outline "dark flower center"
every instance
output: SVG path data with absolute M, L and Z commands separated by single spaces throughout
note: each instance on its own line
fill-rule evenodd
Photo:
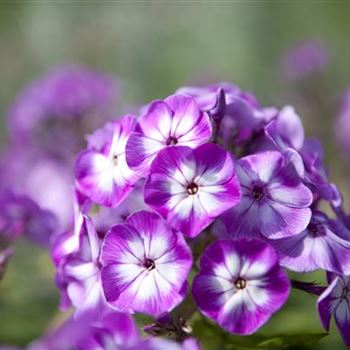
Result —
M 144 267 L 149 271 L 153 271 L 151 270 L 155 269 L 156 266 L 154 261 L 150 259 L 145 259 L 144 263 Z
M 245 288 L 247 284 L 246 280 L 240 277 L 239 278 L 238 277 L 234 283 L 235 287 L 240 290 L 244 289 Z
M 114 164 L 117 164 L 118 159 L 118 155 L 116 154 L 114 154 L 112 159 Z
M 254 185 L 253 190 L 252 188 L 251 194 L 254 200 L 259 201 L 264 197 L 264 192 L 263 187 L 260 186 Z
M 312 222 L 311 221 L 307 228 L 309 232 L 310 235 L 314 237 L 318 237 L 326 235 L 326 229 L 323 224 Z
M 199 189 L 197 184 L 193 182 L 191 183 L 187 186 L 187 193 L 190 195 L 194 195 L 198 192 L 198 188 Z
M 166 145 L 170 146 L 171 145 L 176 145 L 178 143 L 178 139 L 177 138 L 173 136 L 169 136 L 166 142 Z

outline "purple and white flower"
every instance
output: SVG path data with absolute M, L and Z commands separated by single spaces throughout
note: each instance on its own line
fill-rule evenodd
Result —
M 301 233 L 294 236 L 271 241 L 271 243 L 280 256 L 280 261 L 281 265 L 298 272 L 308 272 L 320 269 L 335 273 L 349 275 L 350 273 L 350 232 L 340 220 L 331 220 L 326 215 L 319 211 L 315 211 L 312 216 L 311 220 L 306 229 Z
M 250 240 L 240 239 L 233 241 L 227 240 L 217 241 L 211 244 L 202 255 L 200 263 L 200 272 L 195 278 L 193 284 L 193 296 L 201 312 L 208 317 L 214 320 L 223 328 L 230 332 L 243 335 L 252 334 L 268 321 L 272 314 L 279 310 L 287 300 L 290 288 L 288 277 L 284 271 L 280 268 L 277 255 L 271 246 L 261 240 Z
M 337 276 L 332 281 L 326 290 L 322 293 L 317 302 L 317 307 L 324 328 L 329 331 L 331 318 L 333 314 L 337 326 L 345 344 L 350 347 L 350 331 L 349 333 L 350 325 L 350 277 L 346 276 Z
M 295 169 L 293 163 L 283 157 L 281 153 L 277 151 L 267 151 L 244 157 L 238 160 L 236 168 L 237 174 L 240 180 L 242 191 L 242 199 L 239 204 L 223 214 L 222 219 L 228 232 L 233 238 L 240 237 L 260 238 L 264 237 L 275 239 L 296 235 L 304 230 L 309 223 L 311 216 L 311 211 L 309 207 L 312 202 L 312 192 L 303 184 L 301 179 Z
M 195 237 L 221 214 L 238 203 L 240 199 L 240 191 L 231 154 L 214 144 L 205 144 L 194 150 L 188 147 L 172 147 L 160 152 L 152 164 L 150 174 L 145 185 L 145 202 L 164 217 L 171 226 L 190 237 Z
M 158 100 L 153 102 L 142 116 L 138 120 L 138 125 L 135 131 L 131 134 L 126 147 L 126 157 L 128 165 L 133 169 L 138 169 L 147 174 L 153 160 L 159 151 L 170 146 L 186 146 L 194 148 L 207 142 L 211 136 L 212 132 L 212 126 L 208 114 L 200 110 L 199 106 L 192 97 L 181 95 L 174 95 L 162 100 Z
M 135 119 L 131 116 L 125 116 L 120 120 L 114 121 L 107 124 L 101 129 L 89 136 L 87 149 L 81 152 L 77 160 L 75 169 L 77 186 L 78 190 L 80 191 L 94 202 L 103 205 L 110 207 L 114 207 L 120 204 L 132 190 L 140 177 L 139 172 L 131 170 L 126 163 L 125 154 L 125 149 L 128 138 L 135 126 Z
M 72 304 L 77 309 L 75 316 L 78 318 L 83 316 L 91 318 L 100 317 L 109 312 L 109 307 L 106 301 L 102 290 L 100 264 L 99 259 L 101 242 L 89 218 L 83 216 L 83 221 L 79 233 L 79 246 L 71 253 L 62 257 L 63 261 L 59 265 L 57 280 L 60 288 L 66 288 L 61 295 L 67 297 Z
M 190 250 L 181 234 L 173 232 L 157 214 L 145 211 L 140 211 L 128 217 L 125 224 L 114 225 L 104 238 L 101 252 L 102 274 L 102 284 L 107 301 L 115 308 L 121 311 L 129 311 L 140 312 L 156 316 L 171 310 L 183 300 L 186 291 L 187 279 L 192 263 Z

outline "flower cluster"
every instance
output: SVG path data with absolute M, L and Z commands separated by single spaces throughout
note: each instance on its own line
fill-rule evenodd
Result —
M 65 308 L 72 304 L 75 308 L 74 322 L 88 319 L 100 329 L 109 328 L 105 318 L 141 313 L 154 317 L 156 324 L 144 328 L 151 335 L 167 334 L 179 340 L 190 339 L 191 317 L 197 310 L 230 333 L 247 336 L 260 329 L 287 301 L 292 286 L 321 294 L 318 305 L 323 324 L 328 330 L 330 317 L 333 312 L 345 341 L 349 344 L 344 328 L 349 327 L 347 299 L 347 277 L 350 273 L 350 238 L 349 221 L 343 211 L 341 196 L 336 186 L 330 182 L 323 160 L 322 148 L 317 140 L 306 138 L 301 121 L 293 107 L 261 107 L 255 97 L 228 83 L 221 83 L 208 87 L 184 87 L 163 100 L 156 100 L 141 108 L 140 116 L 127 115 L 109 122 L 89 136 L 87 146 L 79 155 L 75 165 L 76 197 L 74 230 L 58 236 L 52 248 L 57 284 L 61 292 L 61 306 Z M 323 269 L 334 276 L 329 288 L 311 288 L 311 284 L 290 280 L 285 269 L 301 273 Z M 335 215 L 329 218 L 322 210 L 323 203 L 328 203 Z M 186 319 L 177 316 L 182 312 L 187 315 Z
M 35 343 L 31 349 L 102 349 L 133 350 L 150 349 L 199 350 L 199 345 L 192 334 L 191 321 L 200 314 L 228 332 L 238 335 L 249 335 L 258 331 L 286 303 L 292 286 L 320 296 L 317 305 L 324 328 L 328 331 L 331 315 L 335 318 L 345 343 L 349 345 L 350 309 L 348 301 L 350 297 L 350 221 L 343 209 L 342 197 L 336 185 L 331 182 L 324 164 L 322 147 L 316 139 L 306 138 L 301 120 L 293 107 L 263 107 L 254 96 L 229 83 L 219 83 L 206 87 L 183 87 L 165 99 L 153 101 L 140 109 L 140 115 L 127 115 L 113 119 L 86 137 L 88 143 L 76 158 L 74 175 L 74 208 L 68 212 L 73 225 L 59 225 L 51 211 L 40 206 L 40 201 L 31 196 L 7 193 L 5 209 L 0 218 L 0 227 L 6 240 L 22 232 L 25 224 L 29 235 L 40 241 L 44 226 L 48 232 L 58 226 L 62 233 L 54 235 L 48 244 L 56 270 L 56 284 L 59 289 L 61 310 L 74 306 L 74 315 L 58 328 Z M 55 144 L 65 142 L 56 137 L 69 137 L 67 133 L 60 134 L 61 127 L 72 131 L 85 113 L 102 112 L 108 103 L 106 86 L 97 84 L 90 92 L 82 91 L 72 100 L 66 88 L 79 89 L 79 81 L 88 87 L 90 79 L 83 74 L 71 83 L 41 94 L 41 88 L 32 88 L 24 101 L 30 100 L 30 107 L 15 107 L 12 125 L 23 141 L 33 145 L 38 142 L 45 142 L 40 147 L 59 160 L 68 149 L 54 148 Z M 290 279 L 286 269 L 300 274 L 321 269 L 328 273 L 329 287 L 324 287 Z M 38 178 L 29 180 L 31 188 L 37 190 L 44 178 L 56 181 L 47 172 L 60 174 L 57 183 L 49 183 L 62 195 L 66 196 L 59 182 L 65 173 L 38 162 Z M 154 318 L 154 323 L 143 325 L 148 337 L 140 337 L 133 316 L 141 313 Z M 50 130 L 49 141 L 34 134 L 43 131 L 49 122 L 59 126 Z M 26 108 L 37 116 L 23 123 L 22 111 Z M 11 252 L 6 250 L 0 264 L 5 264 Z M 33 99 L 44 99 L 45 103 L 34 104 Z M 331 209 L 324 213 L 324 204 Z M 46 196 L 44 188 L 38 195 Z

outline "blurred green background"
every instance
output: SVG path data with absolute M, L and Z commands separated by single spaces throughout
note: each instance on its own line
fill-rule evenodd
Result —
M 349 173 L 346 159 L 342 158 L 336 144 L 332 126 L 336 115 L 336 107 L 342 92 L 350 83 L 350 47 L 349 43 L 350 25 L 350 2 L 344 1 L 271 1 L 165 1 L 145 2 L 139 1 L 63 2 L 35 1 L 0 2 L 0 141 L 6 143 L 6 128 L 4 122 L 6 110 L 18 91 L 33 78 L 42 74 L 53 66 L 66 63 L 81 63 L 96 69 L 114 74 L 119 79 L 122 91 L 121 103 L 124 109 L 141 104 L 151 99 L 164 97 L 180 86 L 201 82 L 224 80 L 233 82 L 256 94 L 263 105 L 276 105 L 293 104 L 300 113 L 306 126 L 307 135 L 320 136 L 326 149 L 326 161 L 331 171 L 331 177 L 344 192 L 346 207 L 350 208 L 350 197 L 348 187 Z M 0 344 L 9 343 L 22 345 L 40 335 L 57 317 L 58 296 L 53 282 L 53 269 L 46 252 L 28 243 L 20 242 L 3 281 L 0 285 Z M 331 61 L 317 88 L 327 106 L 308 107 L 306 100 L 299 97 L 303 89 L 297 84 L 283 80 L 280 70 L 281 57 L 286 49 L 307 39 L 319 39 L 326 43 L 331 52 Z M 261 334 L 309 332 L 323 332 L 315 308 L 315 299 L 300 292 L 293 292 L 293 296 L 283 310 L 273 317 L 271 322 L 261 330 Z M 314 349 L 345 349 L 334 326 L 330 335 L 320 342 Z M 310 281 L 321 276 L 317 275 L 309 277 Z

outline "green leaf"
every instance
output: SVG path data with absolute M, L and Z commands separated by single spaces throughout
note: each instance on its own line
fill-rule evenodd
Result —
M 270 337 L 266 337 L 266 339 L 262 341 L 258 344 L 258 348 L 263 349 L 287 349 L 292 347 L 301 346 L 307 346 L 317 342 L 327 335 L 327 333 L 308 333 L 304 334 L 299 334 L 281 335 L 277 335 Z
M 218 349 L 226 350 L 245 349 L 267 349 L 272 350 L 289 349 L 305 347 L 317 342 L 328 334 L 327 333 L 285 334 L 268 336 L 264 335 L 237 336 L 227 333 L 217 326 L 207 320 L 199 319 L 194 321 L 193 326 L 194 334 L 200 341 L 203 345 L 205 350 Z

